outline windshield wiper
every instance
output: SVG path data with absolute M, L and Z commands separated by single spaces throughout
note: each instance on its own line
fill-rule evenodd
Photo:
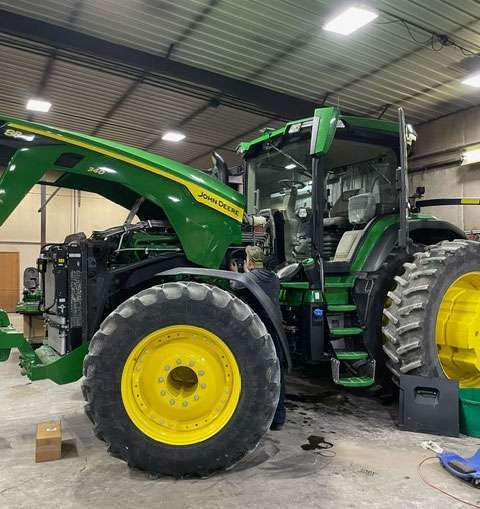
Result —
M 296 160 L 294 157 L 275 146 L 272 144 L 270 142 L 267 148 L 271 148 L 273 149 L 301 168 L 306 172 L 306 176 L 310 176 L 310 174 L 308 168 L 303 164 Z

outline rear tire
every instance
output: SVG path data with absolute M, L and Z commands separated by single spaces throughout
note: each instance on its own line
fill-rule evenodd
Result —
M 393 304 L 383 311 L 388 323 L 382 329 L 385 339 L 383 349 L 388 358 L 387 366 L 397 384 L 402 374 L 408 374 L 432 377 L 447 377 L 459 380 L 464 386 L 480 380 L 480 368 L 475 376 L 475 368 L 465 363 L 463 369 L 449 370 L 448 365 L 442 365 L 439 354 L 437 323 L 440 308 L 447 293 L 461 277 L 476 272 L 480 282 L 480 246 L 478 242 L 463 240 L 441 242 L 425 248 L 425 252 L 416 253 L 412 262 L 404 264 L 405 272 L 400 276 L 394 277 L 397 283 L 395 289 L 388 294 Z M 453 332 L 449 332 L 445 346 L 440 344 L 440 352 L 451 348 Z M 476 345 L 477 366 L 480 366 L 480 343 Z M 451 351 L 459 359 L 458 350 L 454 347 Z M 468 355 L 464 358 L 471 358 L 472 350 L 468 349 Z M 473 331 L 474 338 L 479 335 L 479 331 Z M 469 327 L 476 327 L 473 322 Z M 465 311 L 461 319 L 465 319 Z M 480 342 L 475 338 L 472 342 Z
M 263 323 L 247 304 L 220 288 L 192 282 L 175 282 L 152 287 L 128 299 L 106 318 L 90 343 L 89 353 L 85 359 L 83 392 L 87 403 L 85 411 L 94 424 L 96 433 L 106 442 L 110 452 L 132 466 L 153 473 L 177 476 L 194 475 L 206 475 L 232 466 L 256 446 L 272 422 L 280 393 L 280 366 L 273 342 Z M 145 429 L 135 418 L 125 392 L 127 367 L 131 365 L 134 372 L 143 369 L 138 362 L 151 347 L 138 353 L 139 344 L 158 332 L 160 339 L 154 341 L 155 363 L 162 362 L 161 336 L 172 330 L 198 330 L 217 339 L 218 346 L 233 355 L 231 364 L 237 364 L 240 383 L 237 399 L 231 399 L 232 413 L 213 435 L 198 439 L 203 423 L 203 419 L 198 427 L 187 431 L 183 419 L 186 412 L 194 412 L 193 388 L 195 399 L 206 405 L 208 391 L 212 386 L 213 396 L 222 379 L 217 383 L 209 384 L 208 390 L 201 391 L 200 384 L 206 377 L 199 379 L 195 374 L 172 408 L 171 422 L 176 422 L 174 431 L 169 430 L 166 424 L 154 426 L 162 420 L 162 412 L 169 414 L 168 403 L 164 408 L 157 393 L 162 387 L 167 389 L 167 400 L 174 398 L 165 385 L 156 385 L 174 373 L 160 371 L 152 377 L 146 369 L 134 378 L 151 396 L 144 401 L 161 403 L 150 407 L 152 420 Z M 176 348 L 183 348 L 183 360 L 178 358 L 176 364 L 186 364 L 189 340 L 193 350 L 198 349 L 202 360 L 202 349 L 209 345 L 199 340 L 205 339 L 194 334 L 184 340 L 183 347 L 173 339 L 165 342 L 176 356 Z M 198 363 L 191 362 L 192 369 L 201 377 L 204 373 L 197 370 Z M 177 378 L 169 388 L 177 395 Z M 218 374 L 223 367 L 224 360 L 219 368 L 215 365 L 211 372 Z M 235 376 L 229 366 L 226 376 Z M 133 405 L 140 400 L 133 398 Z

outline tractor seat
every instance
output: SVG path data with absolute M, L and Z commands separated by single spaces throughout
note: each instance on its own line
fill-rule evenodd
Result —
M 348 212 L 349 222 L 353 225 L 360 227 L 359 229 L 348 231 L 344 233 L 337 247 L 333 261 L 336 262 L 350 262 L 363 236 L 365 225 L 375 216 L 376 208 L 376 201 L 374 195 L 370 193 L 362 193 L 349 198 L 348 205 Z
M 349 199 L 359 193 L 360 189 L 354 189 L 352 190 L 344 191 L 340 197 L 335 202 L 330 210 L 328 218 L 324 218 L 323 223 L 325 227 L 331 227 L 335 226 L 344 227 L 349 225 L 348 214 L 349 203 Z

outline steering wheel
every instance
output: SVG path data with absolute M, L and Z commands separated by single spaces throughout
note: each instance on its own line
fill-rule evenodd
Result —
M 277 182 L 283 187 L 294 188 L 299 189 L 305 186 L 305 183 L 299 180 L 291 179 L 282 179 Z

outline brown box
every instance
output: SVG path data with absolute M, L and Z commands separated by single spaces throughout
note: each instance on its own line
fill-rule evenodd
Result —
M 36 450 L 35 459 L 36 463 L 41 462 L 57 460 L 61 458 L 62 437 L 61 422 L 59 421 L 50 421 L 48 422 L 44 422 L 37 425 L 36 440 Z

